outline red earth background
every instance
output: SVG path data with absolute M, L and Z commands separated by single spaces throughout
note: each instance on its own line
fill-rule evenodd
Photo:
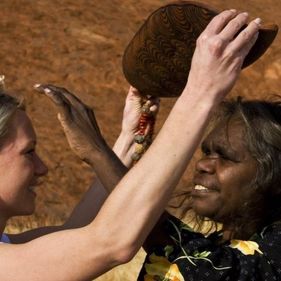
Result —
M 56 117 L 56 112 L 49 100 L 34 91 L 32 87 L 36 83 L 51 83 L 63 86 L 74 92 L 86 103 L 94 108 L 98 122 L 107 141 L 112 145 L 120 130 L 124 100 L 129 86 L 122 73 L 121 61 L 125 47 L 148 15 L 157 8 L 169 2 L 164 0 L 91 0 L 1 0 L 0 5 L 0 74 L 6 75 L 6 86 L 9 91 L 16 92 L 24 97 L 28 113 L 32 119 L 38 136 L 38 151 L 49 167 L 49 173 L 45 180 L 45 184 L 38 189 L 38 206 L 34 216 L 12 220 L 9 226 L 21 229 L 63 221 L 89 185 L 93 177 L 91 169 L 80 161 L 70 150 Z M 279 35 L 264 56 L 251 66 L 244 70 L 239 81 L 233 90 L 231 96 L 241 95 L 248 98 L 263 98 L 273 94 L 281 94 L 281 39 Z M 233 0 L 229 1 L 217 0 L 207 0 L 206 3 L 220 9 L 235 8 L 242 11 L 248 11 L 251 17 L 261 17 L 264 24 L 273 22 L 281 26 L 281 0 Z M 176 99 L 163 99 L 156 128 L 157 133 Z M 179 185 L 180 190 L 189 184 L 188 170 Z

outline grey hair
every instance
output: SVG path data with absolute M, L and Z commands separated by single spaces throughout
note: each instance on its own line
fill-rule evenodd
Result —
M 240 98 L 235 101 L 224 102 L 223 107 L 223 118 L 239 118 L 245 126 L 246 130 L 245 140 L 248 148 L 253 157 L 258 161 L 258 169 L 257 176 L 255 180 L 256 185 L 260 188 L 275 195 L 281 195 L 281 184 L 280 186 L 281 178 L 281 96 L 275 101 L 266 101 L 262 100 L 244 101 Z
M 253 188 L 253 194 L 250 199 L 242 205 L 240 209 L 236 212 L 230 215 L 229 219 L 234 223 L 234 237 L 241 239 L 249 239 L 252 234 L 262 229 L 263 227 L 281 219 L 281 122 L 281 97 L 276 95 L 276 99 L 268 100 L 252 100 L 250 101 L 244 100 L 240 97 L 222 102 L 220 107 L 216 114 L 212 119 L 208 131 L 211 131 L 218 124 L 223 121 L 229 122 L 234 119 L 241 121 L 245 129 L 244 140 L 247 148 L 251 155 L 257 162 L 257 172 L 249 188 Z M 195 214 L 195 217 L 191 216 L 197 225 L 197 230 L 200 230 L 204 222 L 209 220 Z M 217 228 L 217 223 L 211 221 L 210 230 Z M 190 197 L 190 193 L 186 193 L 187 199 Z
M 17 109 L 25 110 L 25 108 L 22 100 L 20 100 L 14 96 L 10 95 L 3 91 L 0 91 L 0 144 L 7 134 L 9 126 L 9 122 L 13 116 Z
M 260 227 L 278 220 L 281 218 L 281 153 L 281 97 L 277 96 L 275 100 L 259 100 L 245 101 L 240 97 L 235 100 L 226 101 L 222 105 L 222 109 L 219 120 L 229 120 L 233 118 L 238 118 L 245 125 L 245 134 L 244 139 L 247 147 L 252 156 L 258 162 L 256 176 L 253 180 L 253 187 L 255 191 L 250 201 L 246 202 L 246 206 L 241 209 L 241 216 L 237 221 L 237 231 L 239 232 L 243 229 L 243 225 L 252 223 Z

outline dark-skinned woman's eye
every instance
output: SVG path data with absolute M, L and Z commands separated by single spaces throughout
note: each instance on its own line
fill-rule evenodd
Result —
M 31 149 L 27 151 L 24 153 L 28 156 L 33 156 L 34 152 L 35 154 L 35 149 Z
M 223 154 L 220 155 L 220 156 L 223 160 L 227 160 L 231 161 L 231 159 L 227 156 Z
M 208 148 L 204 147 L 202 147 L 201 150 L 203 155 L 206 156 L 210 155 L 210 150 Z
M 218 150 L 217 153 L 221 159 L 225 160 L 226 161 L 231 161 L 231 159 L 224 151 Z

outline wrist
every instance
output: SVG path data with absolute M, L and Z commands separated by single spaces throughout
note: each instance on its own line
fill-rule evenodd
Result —
M 133 133 L 129 133 L 125 131 L 121 131 L 121 132 L 115 143 L 113 147 L 113 150 L 118 157 L 123 163 L 126 167 L 130 167 L 131 166 L 133 162 L 131 158 L 132 153 L 133 155 L 134 149 L 134 139 L 135 135 Z
M 88 164 L 93 167 L 99 162 L 101 158 L 106 156 L 111 150 L 106 142 L 103 138 L 100 138 L 100 140 L 97 144 L 97 142 L 92 143 L 85 148 L 84 149 L 82 157 L 80 157 L 82 160 Z
M 208 88 L 210 89 L 205 89 L 201 87 L 192 87 L 191 85 L 187 84 L 182 93 L 180 97 L 180 98 L 184 100 L 186 99 L 190 102 L 199 105 L 203 108 L 212 108 L 217 106 L 222 100 L 224 96 L 223 94 L 218 91 L 219 90 Z

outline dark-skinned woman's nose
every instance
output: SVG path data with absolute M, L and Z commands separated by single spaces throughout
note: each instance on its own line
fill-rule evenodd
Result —
M 207 173 L 211 174 L 215 173 L 216 160 L 217 159 L 213 158 L 204 157 L 197 161 L 196 166 L 195 164 L 196 172 L 201 173 Z

